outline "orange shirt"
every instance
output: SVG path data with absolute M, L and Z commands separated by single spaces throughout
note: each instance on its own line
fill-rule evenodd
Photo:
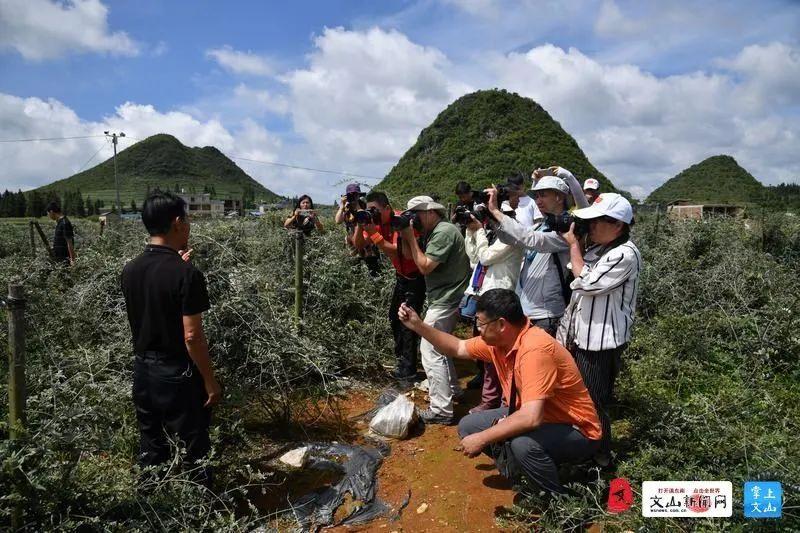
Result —
M 487 345 L 479 336 L 466 341 L 467 351 L 473 358 L 493 363 L 497 370 L 505 400 L 509 403 L 512 377 L 514 371 L 517 391 L 517 408 L 527 402 L 544 399 L 543 423 L 565 423 L 575 426 L 585 437 L 598 441 L 602 435 L 602 429 L 592 400 L 571 354 L 541 328 L 526 325 L 519 335 L 511 351 L 505 354 L 495 347 Z

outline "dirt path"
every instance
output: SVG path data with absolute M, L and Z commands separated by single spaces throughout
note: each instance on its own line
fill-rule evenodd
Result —
M 394 507 L 398 507 L 410 491 L 410 500 L 399 520 L 378 519 L 364 526 L 340 527 L 333 531 L 409 531 L 474 532 L 499 530 L 495 522 L 496 515 L 512 505 L 514 494 L 508 482 L 498 474 L 491 460 L 484 456 L 474 459 L 467 458 L 458 448 L 459 440 L 456 426 L 431 425 L 425 427 L 424 433 L 403 441 L 390 441 L 392 451 L 379 470 L 378 497 Z M 465 401 L 457 406 L 456 414 L 462 416 L 472 406 L 478 403 L 479 395 L 477 391 L 468 391 Z M 463 386 L 474 366 L 459 368 Z M 417 391 L 415 401 L 422 407 L 425 403 Z M 420 514 L 417 509 L 427 503 L 427 509 Z M 364 397 L 355 403 L 363 406 Z

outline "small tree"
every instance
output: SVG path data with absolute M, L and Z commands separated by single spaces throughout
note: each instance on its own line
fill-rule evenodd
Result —
M 131 208 L 132 212 L 136 212 L 138 211 L 136 203 L 134 199 L 132 199 L 131 202 Z

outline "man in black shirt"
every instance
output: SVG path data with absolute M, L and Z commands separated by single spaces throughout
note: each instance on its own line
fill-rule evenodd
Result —
M 214 375 L 202 323 L 202 313 L 210 308 L 204 275 L 189 262 L 188 240 L 190 228 L 185 201 L 167 192 L 155 192 L 146 199 L 142 211 L 142 219 L 151 238 L 143 253 L 126 265 L 122 273 L 122 285 L 135 353 L 133 393 L 140 433 L 140 466 L 160 465 L 170 459 L 169 437 L 177 435 L 191 462 L 202 459 L 210 449 L 209 433 L 210 408 L 221 399 L 221 389 Z M 209 486 L 210 471 L 198 467 L 194 472 L 197 480 Z
M 47 216 L 52 220 L 57 221 L 53 243 L 53 257 L 57 262 L 69 265 L 74 263 L 76 256 L 74 246 L 74 233 L 72 225 L 66 216 L 62 213 L 59 205 L 55 202 L 50 202 L 46 209 Z

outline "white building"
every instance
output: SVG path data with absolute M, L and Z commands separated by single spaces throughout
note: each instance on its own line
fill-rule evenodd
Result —
M 210 193 L 189 194 L 182 192 L 179 196 L 187 203 L 188 209 L 188 214 L 192 216 L 202 216 L 221 217 L 225 215 L 225 201 L 221 200 L 212 200 Z

